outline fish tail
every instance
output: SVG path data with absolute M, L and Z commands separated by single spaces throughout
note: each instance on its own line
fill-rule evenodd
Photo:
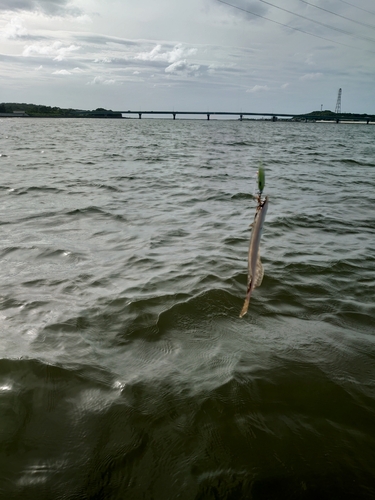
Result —
M 241 318 L 247 313 L 249 305 L 250 299 L 250 297 L 246 297 L 243 307 L 239 316 Z
M 241 318 L 247 313 L 249 305 L 251 294 L 253 287 L 253 279 L 251 279 L 249 284 L 248 285 L 245 301 L 239 317 Z

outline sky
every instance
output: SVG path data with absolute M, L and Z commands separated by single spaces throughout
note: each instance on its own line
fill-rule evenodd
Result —
M 0 102 L 30 103 L 78 109 L 147 110 L 215 111 L 273 113 L 303 113 L 323 109 L 335 110 L 338 91 L 342 87 L 341 111 L 346 112 L 375 114 L 375 0 L 154 0 L 0 0 Z

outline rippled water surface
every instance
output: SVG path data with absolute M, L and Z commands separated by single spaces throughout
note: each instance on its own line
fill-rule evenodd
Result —
M 5 119 L 0 122 L 0 497 L 6 499 L 265 499 L 375 499 L 375 127 L 370 125 L 303 124 L 216 120 L 63 120 Z M 249 227 L 254 215 L 255 174 L 261 159 L 266 170 L 266 192 L 270 201 L 261 244 L 265 274 L 262 286 L 254 291 L 247 316 L 238 319 L 246 291 Z

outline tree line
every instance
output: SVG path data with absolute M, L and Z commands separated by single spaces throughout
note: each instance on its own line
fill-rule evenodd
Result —
M 120 118 L 123 116 L 119 113 L 113 112 L 112 110 L 108 110 L 104 108 L 98 108 L 95 110 L 82 110 L 70 108 L 66 109 L 58 107 L 54 107 L 24 103 L 0 103 L 0 113 L 5 113 L 24 112 L 31 117 L 105 117 Z

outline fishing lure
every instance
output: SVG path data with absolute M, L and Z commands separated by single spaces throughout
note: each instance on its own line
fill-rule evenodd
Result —
M 260 258 L 260 253 L 259 249 L 261 236 L 264 222 L 268 207 L 268 197 L 262 198 L 262 194 L 265 184 L 265 175 L 264 168 L 260 166 L 258 173 L 258 194 L 257 199 L 258 203 L 252 227 L 252 231 L 249 248 L 248 259 L 248 268 L 247 291 L 244 304 L 240 314 L 240 319 L 247 313 L 251 295 L 253 289 L 261 285 L 264 273 L 263 267 Z

